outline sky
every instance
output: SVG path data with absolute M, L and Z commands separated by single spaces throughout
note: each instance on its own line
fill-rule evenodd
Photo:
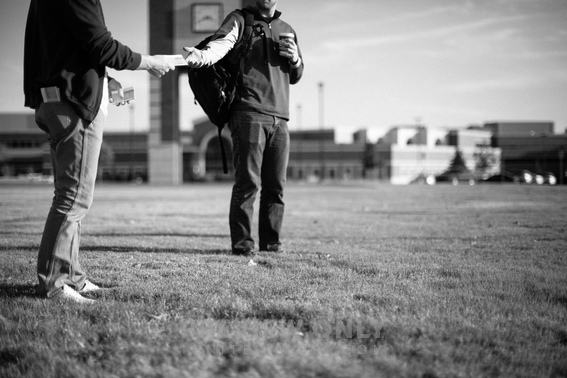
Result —
M 493 121 L 553 121 L 556 133 L 563 133 L 567 126 L 567 0 L 280 0 L 278 6 L 284 20 L 295 28 L 305 63 L 304 77 L 291 90 L 289 129 L 335 128 L 338 142 L 347 142 L 356 130 L 367 129 L 370 141 L 375 141 L 393 126 L 419 124 L 435 128 L 458 128 Z M 0 112 L 24 112 L 22 82 L 23 38 L 29 2 L 24 0 L 1 0 L 0 5 L 0 46 L 3 52 L 0 56 Z M 114 37 L 138 52 L 148 53 L 148 0 L 102 0 L 107 26 Z M 105 131 L 149 130 L 149 75 L 144 72 L 110 71 L 125 87 L 136 86 L 136 98 L 133 109 L 111 107 Z M 191 129 L 193 120 L 204 115 L 193 102 L 187 82 L 182 82 L 182 129 Z

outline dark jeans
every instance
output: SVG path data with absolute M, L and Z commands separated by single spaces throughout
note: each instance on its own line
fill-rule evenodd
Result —
M 79 243 L 81 232 L 81 223 L 92 203 L 99 156 L 101 146 L 105 116 L 101 110 L 92 122 L 81 119 L 68 102 L 57 102 L 55 103 L 42 103 L 35 113 L 37 125 L 46 133 L 50 143 L 51 162 L 53 166 L 55 194 L 47 218 L 39 250 L 37 271 L 39 284 L 36 290 L 38 294 L 49 297 L 57 294 L 65 284 L 77 290 L 81 289 L 85 283 L 86 275 L 79 262 Z
M 254 249 L 254 241 L 251 235 L 252 219 L 256 194 L 260 189 L 259 230 L 259 244 L 260 250 L 265 250 L 269 247 L 273 248 L 280 245 L 280 234 L 284 212 L 283 192 L 286 180 L 286 172 L 288 163 L 290 139 L 286 120 L 252 111 L 235 111 L 232 115 L 229 123 L 233 144 L 233 159 L 235 170 L 235 183 L 233 187 L 230 207 L 229 222 L 231 234 L 232 251 L 236 253 L 243 252 Z

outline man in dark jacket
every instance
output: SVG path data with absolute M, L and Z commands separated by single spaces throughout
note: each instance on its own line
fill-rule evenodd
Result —
M 257 0 L 254 6 L 247 9 L 254 13 L 255 23 L 250 50 L 247 54 L 238 99 L 233 105 L 229 124 L 233 145 L 233 160 L 235 168 L 235 182 L 232 192 L 229 220 L 231 236 L 232 252 L 237 255 L 252 256 L 256 245 L 251 235 L 253 207 L 257 192 L 261 189 L 259 216 L 259 251 L 282 252 L 280 234 L 284 212 L 283 192 L 286 180 L 290 138 L 287 123 L 289 119 L 289 86 L 298 82 L 302 75 L 304 66 L 298 46 L 296 34 L 292 27 L 279 18 L 281 13 L 276 10 L 278 0 Z M 242 35 L 245 21 L 240 12 L 232 12 L 225 20 L 206 49 L 200 50 L 190 47 L 184 48 L 189 54 L 186 58 L 189 67 L 196 68 L 213 64 L 226 55 Z
M 41 296 L 62 298 L 81 303 L 94 302 L 80 294 L 100 288 L 88 280 L 79 263 L 79 243 L 81 222 L 92 203 L 98 162 L 102 141 L 102 129 L 109 101 L 109 91 L 121 89 L 120 83 L 106 75 L 106 66 L 118 70 L 145 70 L 158 77 L 175 68 L 173 56 L 162 55 L 150 56 L 137 53 L 113 39 L 105 24 L 103 13 L 99 0 L 31 0 L 26 27 L 24 55 L 24 84 L 25 106 L 35 109 L 36 124 L 46 133 L 49 140 L 54 177 L 55 194 L 46 222 L 39 250 L 37 271 L 39 282 L 36 291 Z M 118 100 L 117 105 L 125 103 Z

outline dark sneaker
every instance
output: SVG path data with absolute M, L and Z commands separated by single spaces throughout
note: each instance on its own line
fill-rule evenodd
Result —
M 283 253 L 284 251 L 281 244 L 270 244 L 272 245 L 267 245 L 266 247 L 261 249 L 261 251 L 275 253 Z
M 253 250 L 251 249 L 248 249 L 244 250 L 233 250 L 233 255 L 247 257 L 254 257 L 255 254 Z

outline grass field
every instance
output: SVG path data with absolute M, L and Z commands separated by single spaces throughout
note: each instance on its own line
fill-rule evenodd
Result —
M 316 185 L 290 183 L 287 191 L 283 254 L 259 254 L 254 260 L 229 255 L 228 212 L 230 185 L 193 185 L 173 188 L 163 187 L 98 185 L 94 204 L 82 227 L 81 260 L 92 281 L 109 289 L 98 295 L 95 305 L 78 305 L 33 297 L 36 255 L 52 194 L 50 185 L 0 185 L 0 377 L 480 377 L 567 377 L 567 187 L 545 187 L 514 185 L 440 186 L 395 186 L 365 183 Z

